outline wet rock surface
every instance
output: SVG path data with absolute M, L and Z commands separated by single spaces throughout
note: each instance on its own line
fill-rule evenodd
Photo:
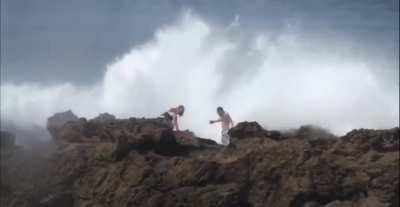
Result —
M 174 132 L 160 119 L 108 119 L 104 121 L 75 118 L 52 129 L 53 139 L 58 140 L 58 149 L 46 161 L 46 179 L 37 184 L 35 190 L 18 186 L 10 190 L 3 202 L 8 206 L 80 206 L 84 207 L 157 206 L 224 206 L 251 207 L 265 206 L 286 207 L 319 206 L 330 207 L 381 206 L 396 207 L 399 202 L 399 128 L 384 130 L 355 130 L 342 137 L 336 137 L 322 130 L 307 126 L 290 133 L 265 130 L 255 122 L 241 122 L 229 132 L 232 137 L 232 144 L 226 147 L 217 144 L 213 141 L 199 138 L 189 131 Z

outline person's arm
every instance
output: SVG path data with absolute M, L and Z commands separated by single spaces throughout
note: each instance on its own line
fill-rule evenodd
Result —
M 209 123 L 211 124 L 219 122 L 221 122 L 221 119 L 216 119 L 218 120 L 210 120 Z

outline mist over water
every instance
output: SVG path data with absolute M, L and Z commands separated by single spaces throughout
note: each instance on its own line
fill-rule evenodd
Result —
M 133 48 L 107 65 L 103 81 L 89 87 L 79 87 L 69 83 L 50 86 L 44 86 L 37 83 L 16 84 L 5 83 L 1 85 L 1 119 L 14 122 L 21 126 L 28 127 L 32 125 L 45 126 L 48 117 L 55 113 L 71 109 L 79 116 L 91 118 L 103 112 L 109 112 L 120 118 L 133 117 L 156 117 L 173 106 L 181 104 L 186 106 L 186 113 L 180 120 L 181 128 L 194 131 L 198 136 L 210 138 L 219 141 L 219 125 L 208 125 L 208 120 L 218 118 L 215 110 L 217 106 L 222 106 L 229 112 L 236 123 L 247 120 L 259 122 L 268 129 L 278 129 L 295 128 L 305 124 L 316 124 L 340 135 L 354 128 L 390 128 L 399 125 L 399 85 L 397 76 L 390 80 L 382 78 L 376 68 L 380 63 L 371 64 L 366 57 L 358 57 L 350 46 L 332 37 L 322 41 L 297 32 L 295 26 L 288 24 L 287 28 L 278 34 L 265 30 L 252 35 L 247 35 L 241 29 L 240 18 L 235 18 L 232 23 L 223 27 L 210 24 L 189 11 L 184 13 L 180 19 L 159 29 L 151 41 Z

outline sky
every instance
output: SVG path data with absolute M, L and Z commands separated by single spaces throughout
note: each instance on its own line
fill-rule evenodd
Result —
M 225 107 L 236 121 L 256 120 L 268 128 L 291 128 L 306 124 L 315 124 L 327 128 L 337 134 L 342 134 L 353 128 L 389 128 L 399 125 L 399 26 L 399 4 L 397 0 L 329 0 L 325 1 L 311 0 L 303 1 L 295 0 L 271 1 L 267 0 L 193 1 L 174 0 L 140 1 L 122 0 L 118 1 L 94 0 L 81 1 L 27 0 L 1 0 L 1 110 L 2 120 L 12 121 L 22 126 L 39 125 L 44 126 L 47 117 L 56 112 L 71 109 L 80 116 L 92 117 L 106 111 L 121 117 L 138 116 L 157 116 L 170 107 L 179 104 L 187 105 L 187 113 L 181 120 L 183 127 L 194 131 L 198 135 L 218 140 L 218 126 L 208 126 L 207 121 L 216 117 L 215 108 L 220 105 Z

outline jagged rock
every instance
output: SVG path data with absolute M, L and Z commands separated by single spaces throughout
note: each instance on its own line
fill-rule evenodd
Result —
M 393 207 L 398 205 L 399 181 L 399 150 L 394 148 L 399 129 L 372 131 L 358 131 L 352 132 L 341 138 L 315 128 L 303 127 L 290 133 L 283 133 L 265 130 L 255 122 L 240 123 L 229 132 L 234 144 L 226 147 L 217 144 L 213 141 L 198 138 L 190 131 L 174 132 L 160 119 L 143 119 L 129 118 L 102 122 L 94 120 L 79 119 L 66 123 L 55 131 L 54 136 L 61 148 L 49 160 L 49 183 L 34 189 L 22 191 L 26 197 L 17 197 L 18 193 L 7 194 L 7 206 L 30 206 L 41 201 L 57 207 L 68 201 L 71 206 L 108 206 L 112 207 L 127 206 L 194 206 L 259 207 L 263 206 L 288 207 L 316 206 L 320 207 L 349 206 L 386 206 Z M 44 189 L 40 196 L 33 192 Z
M 281 133 L 278 131 L 268 131 L 263 128 L 256 122 L 242 122 L 238 124 L 237 125 L 237 126 L 229 131 L 229 135 L 233 138 L 232 142 L 234 142 L 237 140 L 251 138 L 268 138 L 276 140 L 282 139 Z
M 215 141 L 208 139 L 199 138 L 195 137 L 194 133 L 189 131 L 181 131 L 179 132 L 175 132 L 175 134 L 174 135 L 178 143 L 179 143 L 184 146 L 201 147 L 213 145 L 217 145 L 217 143 Z
M 92 119 L 92 121 L 101 122 L 108 122 L 113 121 L 117 118 L 113 115 L 108 113 L 102 113 L 100 114 L 96 117 Z
M 316 126 L 310 125 L 304 125 L 306 126 L 301 126 L 295 133 L 295 135 L 291 135 L 297 138 L 311 140 L 330 139 L 335 138 L 335 136 L 327 131 L 327 130 Z
M 115 120 L 111 122 L 100 122 L 96 120 L 87 120 L 82 118 L 75 121 L 71 121 L 66 123 L 56 131 L 54 139 L 67 143 L 89 143 L 108 142 L 115 143 L 114 151 L 112 153 L 112 157 L 117 160 L 121 159 L 125 156 L 132 150 L 136 150 L 142 152 L 152 150 L 157 153 L 165 155 L 174 155 L 183 154 L 194 148 L 202 148 L 211 145 L 217 145 L 214 141 L 205 139 L 195 138 L 193 133 L 187 131 L 173 133 L 171 129 L 166 125 L 164 123 L 162 119 L 149 119 L 147 120 L 141 119 Z
M 384 152 L 397 151 L 399 150 L 400 134 L 400 129 L 397 127 L 392 129 L 386 130 L 372 130 L 364 129 L 354 130 L 345 135 L 342 139 L 347 144 L 351 144 L 355 149 L 363 151 L 367 151 L 371 149 L 380 152 Z
M 49 132 L 52 136 L 54 138 L 58 137 L 57 132 L 57 131 L 63 127 L 63 125 L 70 121 L 74 121 L 78 120 L 78 117 L 70 110 L 63 112 L 54 114 L 54 115 L 48 118 L 47 123 L 47 128 Z
M 230 136 L 240 139 L 244 138 L 253 137 L 263 137 L 268 135 L 267 131 L 260 126 L 257 122 L 240 122 L 242 123 L 238 123 L 237 126 L 229 131 Z

